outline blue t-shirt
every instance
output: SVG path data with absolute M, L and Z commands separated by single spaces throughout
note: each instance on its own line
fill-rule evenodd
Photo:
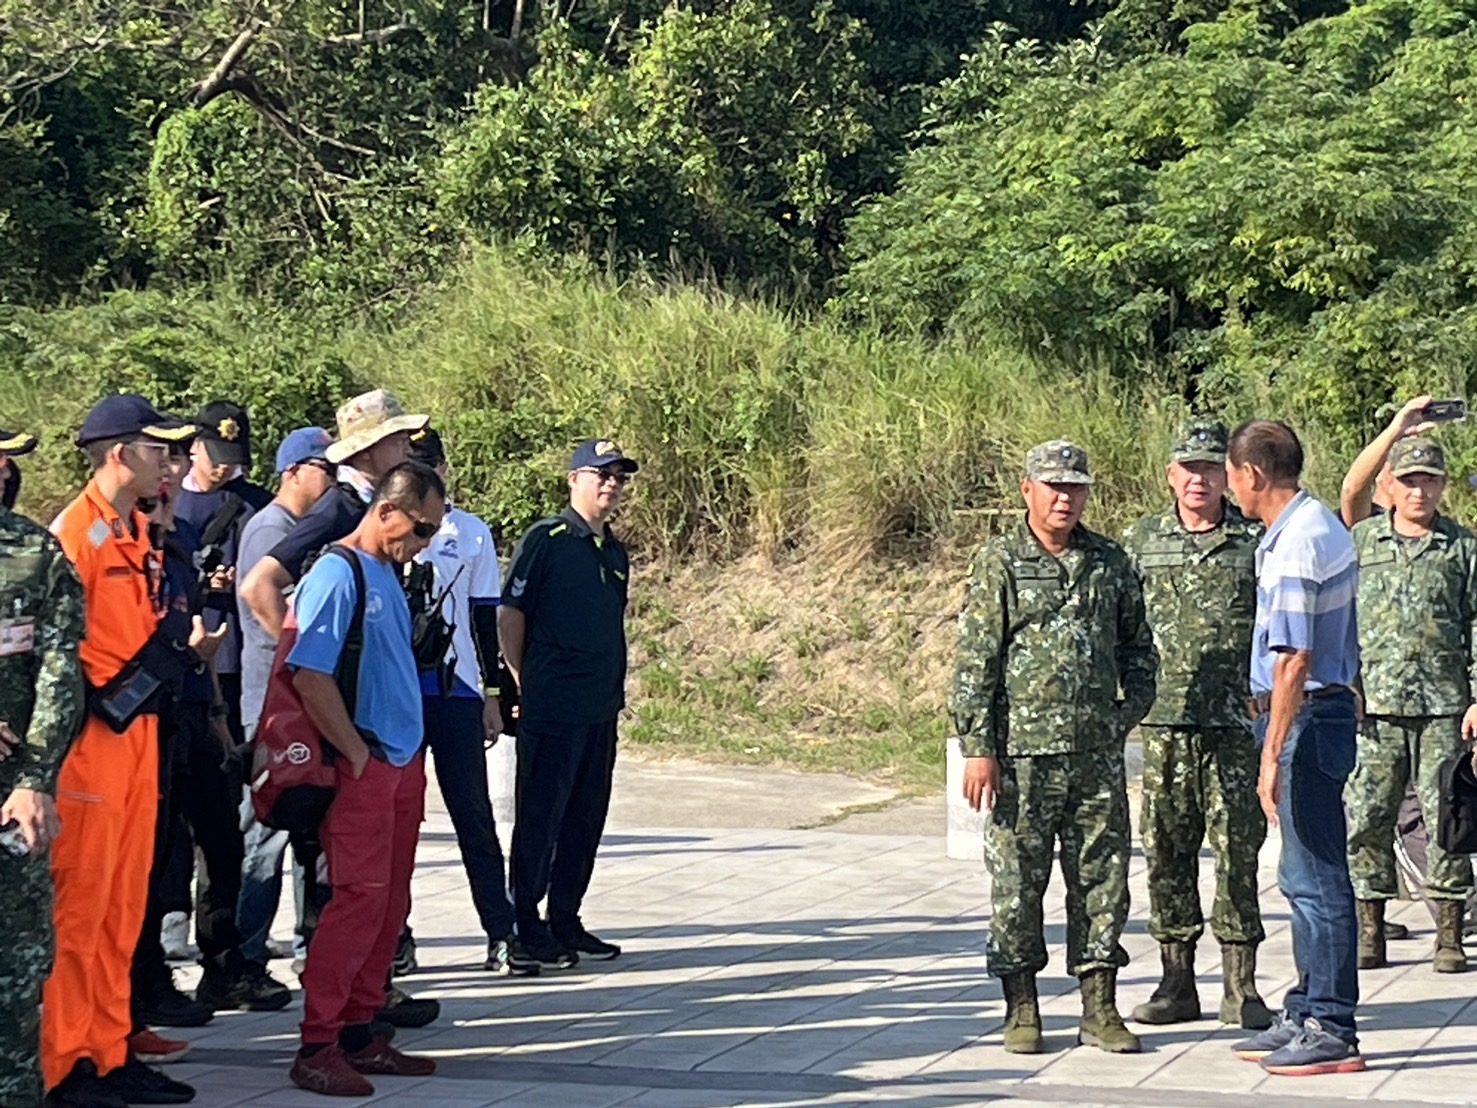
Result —
M 364 572 L 367 591 L 363 647 L 359 670 L 354 722 L 377 737 L 392 765 L 404 766 L 412 760 L 423 741 L 423 718 L 417 666 L 412 648 L 409 608 L 396 568 L 354 549 Z M 288 665 L 333 675 L 353 614 L 356 597 L 353 570 L 341 556 L 325 554 L 316 561 L 297 588 L 293 602 L 299 635 L 287 659 Z

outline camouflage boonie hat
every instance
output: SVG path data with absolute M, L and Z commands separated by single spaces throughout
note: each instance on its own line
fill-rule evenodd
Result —
M 1388 462 L 1392 476 L 1397 478 L 1416 473 L 1422 473 L 1443 476 L 1447 475 L 1444 451 L 1440 443 L 1426 436 L 1413 436 L 1398 440 L 1391 450 Z
M 1217 420 L 1205 418 L 1194 418 L 1183 422 L 1178 426 L 1171 449 L 1171 460 L 1179 463 L 1198 462 L 1196 461 L 1224 463 L 1227 452 L 1228 432 L 1226 426 Z
M 1030 448 L 1026 456 L 1026 479 L 1051 483 L 1093 484 L 1093 479 L 1089 474 L 1087 453 L 1083 448 L 1067 440 L 1052 440 Z

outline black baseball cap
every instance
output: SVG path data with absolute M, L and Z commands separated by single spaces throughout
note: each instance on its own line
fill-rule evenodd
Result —
M 74 441 L 78 447 L 103 440 L 144 437 L 167 443 L 183 442 L 194 436 L 196 429 L 194 425 L 160 412 L 144 397 L 130 392 L 106 396 L 96 403 L 86 416 Z
M 410 442 L 413 459 L 434 467 L 447 461 L 447 457 L 443 442 L 437 431 L 428 426 L 411 433 Z
M 0 452 L 12 456 L 22 456 L 33 451 L 39 443 L 36 436 L 23 432 L 0 429 Z
M 198 435 L 210 458 L 216 465 L 249 468 L 251 464 L 249 420 L 245 409 L 239 405 L 223 400 L 216 400 L 202 408 L 196 420 Z

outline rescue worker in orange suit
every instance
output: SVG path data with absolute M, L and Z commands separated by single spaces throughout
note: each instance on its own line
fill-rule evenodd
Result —
M 188 438 L 195 429 L 160 413 L 140 395 L 120 394 L 101 399 L 86 416 L 75 443 L 85 451 L 94 475 L 83 491 L 54 521 L 52 529 L 83 583 L 87 634 L 79 652 L 88 686 L 88 715 L 83 729 L 61 765 L 55 803 L 64 830 L 52 850 L 56 960 L 43 990 L 42 1065 L 49 1108 L 113 1108 L 126 1103 L 187 1103 L 195 1090 L 145 1065 L 130 1053 L 130 965 L 145 910 L 159 796 L 157 694 L 172 680 L 167 668 L 186 654 L 167 644 L 159 651 L 159 569 L 137 500 L 155 496 L 167 469 L 171 442 Z

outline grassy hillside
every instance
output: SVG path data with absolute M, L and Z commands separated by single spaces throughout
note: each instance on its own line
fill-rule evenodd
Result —
M 1060 435 L 1086 444 L 1097 474 L 1088 522 L 1112 533 L 1164 500 L 1163 455 L 1183 403 L 1152 368 L 1062 364 L 1001 346 L 942 346 L 812 318 L 692 286 L 617 281 L 584 270 L 532 268 L 491 251 L 470 262 L 393 329 L 276 310 L 227 292 L 205 301 L 136 293 L 46 313 L 0 308 L 0 426 L 39 429 L 44 449 L 26 461 L 25 509 L 46 519 L 80 478 L 80 457 L 68 443 L 87 405 L 106 388 L 134 388 L 181 412 L 221 395 L 246 402 L 255 420 L 260 478 L 283 431 L 305 420 L 330 422 L 335 401 L 365 386 L 394 386 L 412 408 L 431 412 L 452 452 L 457 499 L 493 522 L 505 553 L 526 523 L 561 503 L 562 465 L 573 439 L 608 433 L 644 465 L 619 526 L 638 552 L 640 577 L 633 608 L 630 740 L 659 750 L 851 770 L 920 789 L 937 780 L 944 727 L 941 708 L 960 586 L 970 548 L 1015 516 L 1021 458 L 1031 443 Z M 1288 410 L 1273 380 L 1247 382 L 1226 394 L 1229 419 L 1263 412 L 1291 417 L 1307 437 L 1314 490 L 1333 494 L 1347 459 L 1327 447 L 1334 435 L 1306 414 Z M 1467 514 L 1472 493 L 1463 480 L 1452 489 L 1458 514 Z M 1470 451 L 1470 431 L 1454 430 L 1447 441 Z

